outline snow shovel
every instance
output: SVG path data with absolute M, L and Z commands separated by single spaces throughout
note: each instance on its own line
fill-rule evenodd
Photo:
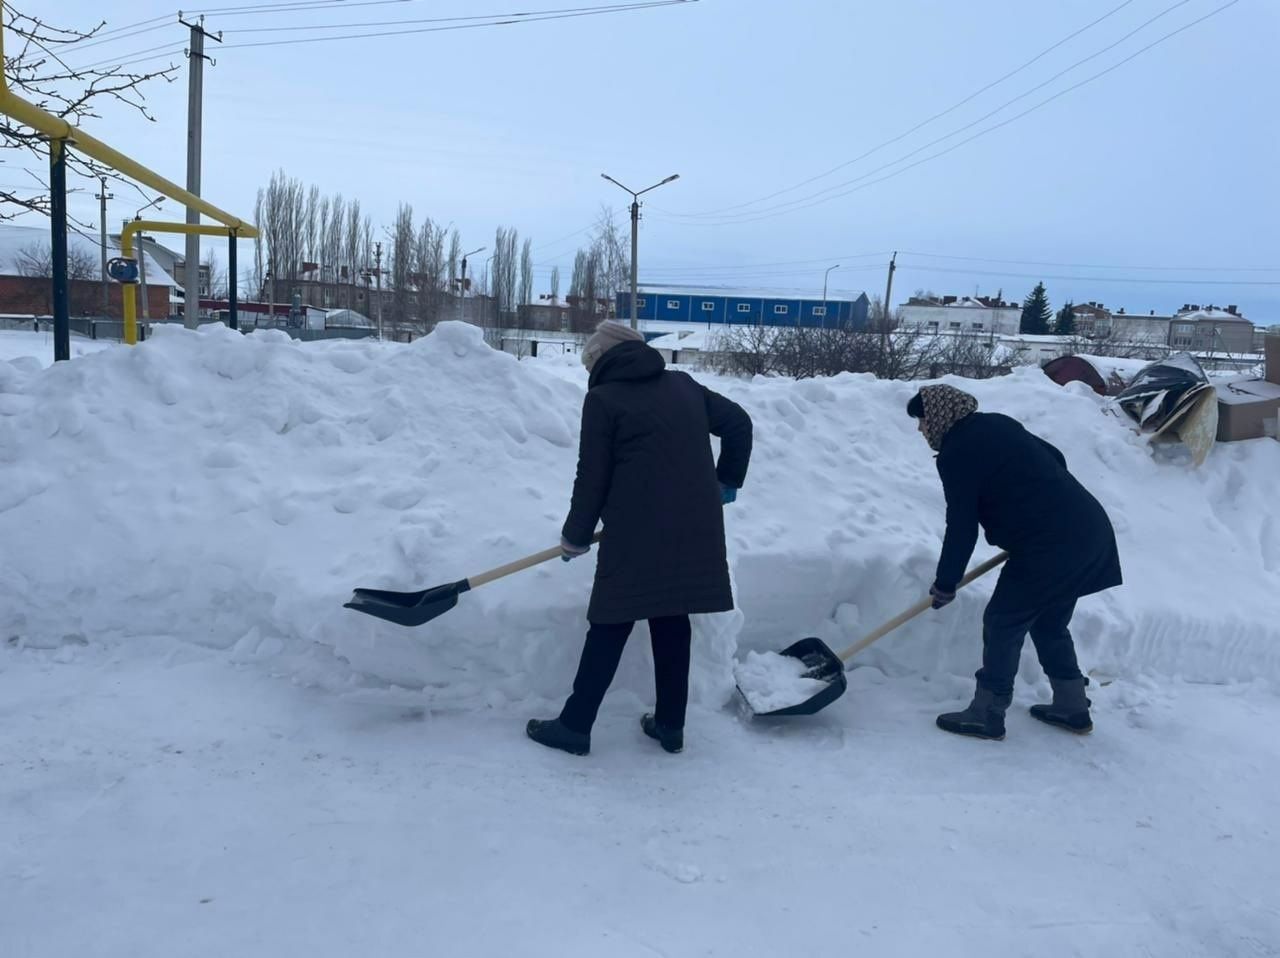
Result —
M 750 695 L 738 684 L 740 695 L 756 717 L 807 715 L 816 713 L 839 698 L 848 689 L 844 663 L 883 637 L 931 607 L 933 598 L 926 597 L 897 616 L 883 624 L 858 642 L 837 654 L 823 641 L 815 637 L 805 638 L 780 651 L 779 656 L 800 660 L 806 668 L 801 678 L 820 682 L 824 685 L 799 702 L 779 707 L 771 701 L 768 707 L 757 709 Z M 1007 553 L 1002 552 L 967 572 L 956 588 L 964 587 L 1000 565 L 1008 558 Z M 759 690 L 753 690 L 754 694 L 761 696 Z M 771 698 L 766 692 L 766 701 Z
M 420 626 L 442 615 L 456 606 L 460 595 L 486 584 L 560 557 L 562 549 L 555 547 L 457 582 L 414 592 L 402 592 L 357 588 L 344 607 L 408 627 Z M 596 544 L 602 539 L 602 533 L 596 533 L 591 541 Z

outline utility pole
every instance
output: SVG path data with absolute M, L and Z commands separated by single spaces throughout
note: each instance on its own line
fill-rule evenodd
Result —
M 883 306 L 883 315 L 881 319 L 881 335 L 880 368 L 879 374 L 882 378 L 886 373 L 888 350 L 888 339 L 891 310 L 891 299 L 893 279 L 896 268 L 896 250 L 892 255 L 888 271 L 886 290 Z
M 382 246 L 380 241 L 375 244 L 375 275 L 377 286 L 377 301 L 376 305 L 378 329 L 379 340 L 383 339 L 382 305 L 381 286 L 381 270 Z
M 114 198 L 113 194 L 107 192 L 105 175 L 99 179 L 101 192 L 94 197 L 100 201 L 100 234 L 101 256 L 102 318 L 106 319 L 109 307 L 109 279 L 107 273 L 107 201 Z
M 671 175 L 660 182 L 640 191 L 633 191 L 607 174 L 601 173 L 602 177 L 632 195 L 633 201 L 630 208 L 631 226 L 630 313 L 630 324 L 632 329 L 638 329 L 638 311 L 637 306 L 638 288 L 638 229 L 640 205 L 638 199 L 640 195 L 679 179 L 679 174 Z
M 466 282 L 467 262 L 469 257 L 484 251 L 487 247 L 482 247 L 464 254 L 461 261 L 461 274 L 459 284 L 459 296 L 458 319 L 461 322 L 465 322 L 464 300 L 466 292 Z
M 199 197 L 201 188 L 202 85 L 204 60 L 208 59 L 216 66 L 216 61 L 204 55 L 204 42 L 206 38 L 222 43 L 220 31 L 216 36 L 205 31 L 202 17 L 195 23 L 188 23 L 179 15 L 179 22 L 190 29 L 190 46 L 187 52 L 189 63 L 189 85 L 186 190 Z M 186 237 L 184 276 L 184 326 L 192 330 L 198 326 L 200 291 L 200 237 L 194 233 Z M 191 225 L 199 225 L 200 212 L 192 207 L 187 207 L 186 222 Z

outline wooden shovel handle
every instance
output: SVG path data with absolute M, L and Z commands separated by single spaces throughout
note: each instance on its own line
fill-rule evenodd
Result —
M 474 589 L 494 581 L 557 558 L 561 556 L 561 550 L 558 546 L 526 557 L 472 577 L 467 580 L 469 588 Z M 598 531 L 592 538 L 592 544 L 601 542 L 603 533 Z
M 840 659 L 845 662 L 878 640 L 931 607 L 933 601 L 931 597 L 926 597 L 894 618 L 885 623 L 861 640 L 839 654 Z M 968 572 L 958 584 L 957 590 L 967 585 L 1003 563 L 1008 557 L 1008 553 L 1002 552 Z

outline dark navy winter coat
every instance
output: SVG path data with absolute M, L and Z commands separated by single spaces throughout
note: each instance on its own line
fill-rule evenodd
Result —
M 600 519 L 604 525 L 588 618 L 592 623 L 611 624 L 659 617 L 728 611 L 734 606 L 727 565 L 720 483 L 739 489 L 744 484 L 752 445 L 752 423 L 747 413 L 735 403 L 700 385 L 685 373 L 666 370 L 661 355 L 642 342 L 626 342 L 611 349 L 595 364 L 584 403 L 577 475 L 563 536 L 572 544 L 588 544 Z M 715 462 L 710 442 L 712 434 L 721 438 L 720 463 Z
M 1063 453 L 1009 417 L 999 414 L 974 413 L 957 422 L 943 438 L 937 464 L 947 501 L 947 530 L 936 577 L 939 587 L 951 591 L 963 576 L 973 552 L 981 525 L 989 543 L 1010 553 L 991 604 L 1001 611 L 1030 611 L 1120 585 L 1122 577 L 1113 527 L 1102 506 L 1068 471 Z

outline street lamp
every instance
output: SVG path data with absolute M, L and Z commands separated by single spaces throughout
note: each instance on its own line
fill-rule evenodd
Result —
M 827 314 L 827 284 L 830 272 L 841 267 L 837 264 L 828 268 L 824 274 L 823 301 L 823 321 L 822 325 L 824 329 L 826 328 Z
M 630 208 L 631 226 L 631 281 L 630 302 L 631 328 L 638 329 L 637 296 L 638 244 L 639 196 L 679 178 L 679 174 L 674 174 L 654 185 L 637 192 L 631 190 L 607 174 L 601 173 L 602 177 L 630 194 L 633 200 Z
M 463 255 L 461 263 L 461 274 L 459 286 L 459 298 L 458 315 L 459 321 L 464 321 L 464 301 L 466 289 L 466 273 L 468 257 L 472 256 L 480 252 L 484 251 L 487 247 L 481 247 Z

